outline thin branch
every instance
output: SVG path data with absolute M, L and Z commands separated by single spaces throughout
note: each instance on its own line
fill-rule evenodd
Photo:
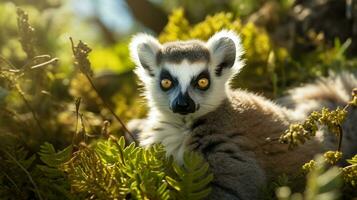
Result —
M 357 165 L 357 164 L 353 164 L 349 165 L 345 167 L 342 168 L 344 169 L 348 169 L 349 168 L 356 167 Z
M 78 129 L 79 115 L 80 114 L 79 111 L 81 102 L 81 98 L 80 97 L 75 100 L 75 104 L 76 110 L 75 109 L 76 119 L 75 132 L 72 138 L 72 143 L 74 146 L 74 143 L 78 133 Z
M 0 60 L 4 62 L 6 64 L 11 68 L 16 70 L 17 68 L 9 61 L 2 56 L 0 54 Z
M 39 55 L 34 57 L 32 60 L 34 61 L 38 59 L 49 59 L 52 57 L 50 55 L 44 54 L 43 55 Z
M 28 60 L 25 65 L 20 68 L 23 69 L 24 69 L 28 67 L 28 65 L 29 67 L 31 63 L 33 63 L 38 59 L 51 59 L 51 56 L 49 55 L 38 55 L 40 56 L 36 56 L 32 58 L 30 59 L 32 60 Z
M 81 124 L 81 134 L 82 132 L 84 137 L 83 138 L 84 142 L 87 142 L 87 137 L 89 134 L 87 132 L 85 126 L 86 128 L 84 121 L 84 115 L 81 113 L 79 113 L 79 115 L 80 119 L 79 117 Z
M 134 136 L 128 129 L 125 124 L 120 118 L 113 110 L 110 106 L 101 96 L 98 89 L 96 87 L 91 79 L 91 77 L 89 75 L 85 74 L 85 75 L 91 86 L 96 93 L 101 102 L 110 112 L 121 125 L 125 132 L 127 132 L 136 144 L 138 144 L 138 142 Z
M 99 100 L 100 100 L 102 105 L 107 108 L 114 117 L 121 125 L 125 132 L 127 132 L 135 143 L 138 144 L 138 143 L 134 136 L 128 129 L 125 125 L 124 123 L 100 94 L 99 90 L 97 89 L 92 80 L 91 77 L 93 75 L 93 71 L 92 71 L 90 62 L 88 59 L 88 55 L 91 51 L 91 47 L 90 49 L 86 44 L 81 41 L 80 40 L 77 46 L 75 46 L 72 38 L 70 36 L 70 40 L 72 47 L 73 54 L 75 58 L 75 63 L 74 61 L 75 66 L 79 69 L 81 73 L 85 75 L 86 78 L 90 84 L 92 89 L 94 90 L 97 95 Z
M 36 60 L 41 59 L 51 59 L 51 56 L 49 55 L 38 55 L 40 56 L 36 56 L 32 58 L 30 59 L 32 60 L 28 60 L 25 65 L 22 66 L 21 69 L 25 69 L 33 63 L 35 63 Z
M 76 54 L 74 42 L 72 37 L 69 37 L 71 44 L 72 53 L 75 57 Z
M 41 124 L 41 123 L 35 112 L 35 110 L 34 110 L 25 96 L 21 91 L 22 90 L 17 90 L 25 104 L 32 114 L 33 117 L 40 130 L 43 136 L 45 133 L 45 131 Z
M 31 175 L 26 168 L 13 157 L 10 153 L 5 150 L 4 152 L 21 168 L 25 173 L 29 179 L 31 183 L 34 187 L 36 193 L 39 199 L 41 200 L 43 199 L 39 191 L 39 189 L 35 182 L 34 181 Z
M 339 134 L 338 146 L 337 151 L 341 152 L 342 143 L 343 137 L 343 132 L 342 127 L 339 123 L 337 126 L 338 126 Z
M 50 60 L 33 66 L 31 66 L 31 69 L 38 69 L 36 68 L 44 67 L 51 64 L 55 63 L 60 59 L 56 58 L 54 58 Z

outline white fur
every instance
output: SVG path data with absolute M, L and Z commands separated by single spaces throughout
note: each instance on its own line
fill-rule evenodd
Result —
M 163 66 L 163 68 L 169 71 L 172 76 L 177 77 L 179 84 L 181 88 L 181 92 L 184 93 L 187 91 L 191 83 L 191 78 L 198 75 L 199 74 L 206 68 L 207 63 L 204 62 L 190 63 L 186 60 L 185 60 L 179 64 L 175 64 L 167 63 L 167 65 L 172 65 L 170 66 Z
M 217 33 L 209 39 L 206 45 L 211 54 L 211 59 L 210 63 L 200 62 L 191 63 L 185 59 L 180 64 L 166 63 L 162 66 L 156 66 L 155 59 L 155 55 L 150 52 L 157 52 L 162 46 L 156 39 L 148 35 L 143 34 L 135 35 L 130 45 L 131 55 L 137 67 L 135 71 L 138 76 L 143 83 L 145 91 L 144 95 L 147 100 L 150 110 L 148 116 L 148 124 L 139 137 L 141 146 L 149 146 L 155 143 L 162 143 L 165 147 L 168 155 L 173 155 L 178 162 L 182 163 L 183 155 L 188 137 L 189 139 L 191 125 L 195 119 L 216 109 L 227 96 L 226 90 L 229 82 L 234 75 L 237 74 L 244 65 L 241 59 L 243 51 L 239 36 L 232 31 L 223 30 Z M 187 91 L 196 104 L 200 104 L 200 109 L 194 113 L 186 115 L 182 115 L 174 113 L 169 109 L 170 101 L 180 92 L 179 90 L 166 93 L 161 90 L 159 86 L 159 73 L 164 67 L 171 75 L 177 77 L 180 87 L 181 92 Z M 234 42 L 236 50 L 236 57 L 232 68 L 224 69 L 220 77 L 215 75 L 215 68 L 219 63 L 223 55 L 224 51 L 214 52 L 212 51 L 219 45 L 218 41 L 222 38 L 229 38 Z M 211 84 L 209 89 L 203 92 L 191 87 L 191 78 L 197 76 L 208 67 L 211 79 Z M 150 76 L 140 63 L 140 58 L 150 61 L 153 67 L 154 77 Z M 138 52 L 138 47 L 145 44 L 150 47 L 149 51 L 142 52 Z

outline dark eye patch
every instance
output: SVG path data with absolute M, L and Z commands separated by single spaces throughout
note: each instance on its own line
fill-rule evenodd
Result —
M 160 76 L 159 83 L 160 87 L 163 91 L 167 91 L 172 89 L 173 88 L 178 85 L 178 80 L 176 78 L 172 77 L 170 73 L 166 70 L 165 69 L 161 71 Z M 171 83 L 173 84 L 172 87 L 171 87 L 168 89 L 163 88 L 160 82 L 164 79 L 167 79 L 173 82 Z
M 197 76 L 192 79 L 191 84 L 194 88 L 198 88 L 198 80 L 203 79 L 201 78 L 205 78 L 208 79 L 209 83 L 209 85 L 204 89 L 202 90 L 207 90 L 210 86 L 210 81 L 211 83 L 209 71 L 207 70 L 205 70 L 203 71 Z

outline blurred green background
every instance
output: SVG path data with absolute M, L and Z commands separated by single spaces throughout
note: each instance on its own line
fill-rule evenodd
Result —
M 29 0 L 17 0 L 7 1 L 1 0 L 0 5 L 0 68 L 4 74 L 0 78 L 0 127 L 1 145 L 22 145 L 32 152 L 36 151 L 45 140 L 61 148 L 72 142 L 74 133 L 83 131 L 88 140 L 99 137 L 104 120 L 111 122 L 110 130 L 115 134 L 122 134 L 121 127 L 103 106 L 103 102 L 93 90 L 84 76 L 78 73 L 73 64 L 73 57 L 69 37 L 86 42 L 93 49 L 89 56 L 94 74 L 93 80 L 101 95 L 125 122 L 133 118 L 144 117 L 146 112 L 145 102 L 139 95 L 137 80 L 132 71 L 134 66 L 130 59 L 127 46 L 131 36 L 138 32 L 146 32 L 158 37 L 161 42 L 183 39 L 198 38 L 204 40 L 223 28 L 235 30 L 241 35 L 246 52 L 244 56 L 247 65 L 233 83 L 234 87 L 246 88 L 273 99 L 282 95 L 288 88 L 302 84 L 319 77 L 326 76 L 332 71 L 353 70 L 357 68 L 356 56 L 357 50 L 357 1 L 329 0 L 324 1 L 312 0 L 204 0 L 200 1 L 178 0 Z M 30 55 L 24 51 L 19 40 L 21 36 L 17 26 L 17 6 L 28 13 L 29 23 L 34 29 L 32 34 L 30 47 L 35 55 Z M 19 75 L 10 75 L 14 80 L 10 81 L 7 72 L 11 74 L 11 68 L 21 69 L 37 55 L 48 55 L 59 60 L 45 67 L 28 70 Z M 83 118 L 78 122 L 75 101 L 78 97 L 82 100 L 78 111 Z

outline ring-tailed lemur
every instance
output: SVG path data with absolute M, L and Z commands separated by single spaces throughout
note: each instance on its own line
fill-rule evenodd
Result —
M 233 32 L 224 30 L 217 33 L 206 42 L 196 40 L 172 42 L 161 44 L 154 38 L 145 34 L 139 34 L 133 37 L 130 47 L 131 56 L 137 66 L 136 73 L 144 85 L 144 93 L 150 109 L 146 120 L 134 120 L 128 126 L 138 131 L 138 137 L 141 145 L 146 146 L 156 143 L 162 143 L 165 147 L 168 155 L 173 155 L 178 162 L 182 162 L 184 151 L 189 150 L 199 151 L 209 163 L 215 178 L 212 184 L 213 191 L 210 195 L 209 199 L 258 199 L 260 189 L 265 184 L 266 178 L 282 173 L 295 173 L 301 165 L 323 149 L 323 144 L 317 140 L 311 140 L 302 147 L 289 152 L 286 145 L 266 141 L 267 137 L 274 138 L 279 137 L 288 127 L 290 123 L 303 119 L 307 113 L 298 112 L 278 105 L 261 96 L 241 90 L 231 90 L 228 83 L 240 70 L 244 64 L 241 58 L 243 51 L 239 37 Z M 309 103 L 315 106 L 319 98 L 326 98 L 334 103 L 345 104 L 348 100 L 347 89 L 357 86 L 357 81 L 354 77 L 350 77 L 350 82 L 338 91 L 328 89 L 338 86 L 321 84 L 314 87 L 319 93 L 310 96 Z M 351 146 L 343 147 L 347 150 L 356 153 L 357 140 L 356 126 L 346 128 L 345 136 Z M 291 107 L 295 107 L 305 99 L 298 96 L 292 96 L 282 101 Z M 324 96 L 324 91 L 319 91 L 319 87 L 325 87 L 329 94 Z M 350 115 L 357 120 L 357 113 L 355 109 Z M 340 101 L 335 101 L 334 96 Z

